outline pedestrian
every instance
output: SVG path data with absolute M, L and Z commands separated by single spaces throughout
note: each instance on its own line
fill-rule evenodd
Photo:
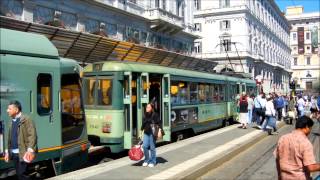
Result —
M 297 102 L 297 105 L 298 109 L 297 107 L 298 111 L 298 117 L 304 116 L 305 105 L 306 105 L 305 101 L 302 97 L 302 95 L 299 95 L 298 98 L 299 98 Z
M 317 116 L 317 114 L 319 110 L 319 108 L 317 104 L 317 97 L 313 96 L 311 98 L 311 103 L 310 101 L 311 106 L 310 104 L 311 108 L 310 109 L 311 113 L 310 118 L 316 118 Z
M 289 103 L 289 99 L 287 98 L 289 98 L 287 94 L 285 97 L 284 95 L 284 106 L 285 104 L 284 111 L 286 115 L 287 115 L 287 114 L 289 110 L 288 109 Z
M 250 97 L 248 97 L 248 124 L 251 125 L 252 121 L 253 112 L 254 106 L 254 99 L 253 101 L 254 97 L 254 93 L 253 95 L 252 93 Z
M 276 126 L 276 118 L 275 120 L 276 111 L 274 107 L 273 100 L 271 96 L 269 95 L 267 95 L 266 100 L 267 98 L 266 109 L 265 115 L 266 117 L 266 121 L 263 125 L 263 130 L 268 132 L 269 135 L 271 135 L 271 129 L 267 129 L 268 126 L 273 128 L 275 134 L 278 134 Z
M 260 116 L 261 114 L 261 119 L 259 123 L 259 126 L 258 126 L 261 130 L 261 127 L 265 120 L 266 104 L 267 102 L 266 97 L 267 96 L 263 93 L 261 98 L 259 102 L 261 106 L 261 112 Z
M 295 130 L 288 134 L 284 135 L 280 137 L 275 150 L 274 153 L 276 159 L 276 163 L 278 174 L 278 179 L 282 180 L 306 180 L 311 179 L 310 172 L 320 171 L 320 163 L 316 163 L 316 162 L 313 150 L 313 146 L 307 137 L 310 133 L 313 125 L 314 124 L 313 120 L 306 116 L 302 116 L 296 121 Z
M 260 95 L 259 95 L 254 99 L 254 103 L 255 115 L 253 116 L 257 117 L 255 119 L 256 124 L 261 128 L 261 125 L 264 120 L 265 114 L 265 104 L 266 102 L 264 98 L 265 98 L 265 94 L 262 92 L 261 91 Z
M 154 167 L 156 164 L 156 140 L 159 128 L 160 128 L 161 123 L 159 117 L 159 116 L 154 110 L 154 106 L 152 103 L 148 103 L 146 107 L 146 112 L 145 112 L 141 128 L 141 132 L 143 132 L 143 148 L 145 157 L 144 162 L 142 166 Z
M 34 160 L 37 150 L 37 135 L 35 126 L 32 120 L 27 116 L 22 113 L 22 107 L 19 101 L 14 100 L 9 103 L 7 110 L 8 115 L 12 118 L 12 120 L 9 126 L 8 141 L 7 147 L 5 155 L 5 161 L 8 162 L 12 160 L 19 180 L 22 179 L 29 179 L 29 177 L 26 173 L 27 168 L 30 163 Z
M 282 117 L 282 110 L 284 107 L 284 100 L 282 96 L 280 94 L 279 97 L 276 93 L 274 103 L 275 104 L 275 108 L 277 112 L 278 117 L 277 118 L 278 121 L 281 121 Z
M 243 92 L 241 98 L 240 96 L 239 105 L 239 114 L 240 112 L 239 116 L 240 122 L 242 126 L 243 129 L 246 129 L 247 128 L 248 118 L 248 102 L 246 94 L 246 92 Z

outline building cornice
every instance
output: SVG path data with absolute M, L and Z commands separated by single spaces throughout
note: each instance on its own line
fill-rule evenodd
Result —
M 286 15 L 287 20 L 290 22 L 291 21 L 300 20 L 304 21 L 302 20 L 316 20 L 320 18 L 320 12 L 313 12 L 311 13 L 304 13 L 300 14 Z
M 201 18 L 215 16 L 226 15 L 230 15 L 240 13 L 246 13 L 244 12 L 249 10 L 248 9 L 246 5 L 243 5 L 239 6 L 235 6 L 227 8 L 219 8 L 207 9 L 196 11 L 194 13 L 194 18 Z

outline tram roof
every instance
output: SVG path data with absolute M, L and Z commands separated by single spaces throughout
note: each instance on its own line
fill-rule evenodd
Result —
M 105 37 L 84 32 L 80 32 L 51 26 L 18 20 L 0 15 L 0 27 L 5 28 L 27 32 L 31 32 L 44 35 L 55 45 L 58 50 L 59 56 L 74 59 L 81 63 L 85 64 L 88 63 L 103 62 L 107 60 L 118 61 L 143 62 L 144 63 L 157 64 L 165 66 L 184 69 L 188 69 L 196 71 L 204 71 L 209 73 L 213 73 L 213 69 L 217 64 L 217 62 L 211 61 L 206 59 L 202 59 L 170 51 L 148 47 L 141 45 L 123 41 L 112 39 Z
M 24 55 L 29 55 L 33 56 L 42 57 L 53 58 L 58 59 L 59 55 L 57 50 L 53 44 L 44 36 L 39 34 L 27 33 L 19 31 L 11 30 L 3 28 L 0 28 L 0 38 L 1 36 L 0 45 L 0 52 L 2 53 L 6 53 Z
M 124 71 L 133 72 L 144 72 L 160 74 L 167 74 L 179 76 L 183 77 L 196 78 L 211 79 L 227 81 L 242 82 L 250 83 L 253 84 L 254 82 L 253 80 L 234 77 L 229 76 L 225 75 L 217 74 L 202 72 L 194 71 L 186 69 L 180 69 L 151 64 L 141 63 L 124 62 L 110 61 L 105 61 L 107 62 L 91 64 L 85 67 L 84 70 L 85 73 L 90 72 L 101 72 L 105 71 L 112 72 L 126 72 Z M 94 71 L 94 66 L 97 65 L 102 65 L 98 71 Z

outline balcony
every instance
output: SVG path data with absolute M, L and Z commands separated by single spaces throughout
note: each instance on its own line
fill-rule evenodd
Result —
M 219 52 L 203 53 L 199 53 L 195 54 L 196 57 L 201 58 L 210 59 L 214 59 L 218 61 L 219 60 L 224 60 L 227 58 L 227 54 L 228 55 L 230 59 L 234 60 L 238 60 L 240 56 L 240 58 L 242 58 L 250 56 L 250 52 L 246 51 L 238 51 L 238 53 L 235 51 L 228 51 L 228 53 L 223 52 Z
M 170 12 L 163 10 L 159 8 L 155 8 L 153 9 L 149 9 L 145 11 L 145 17 L 150 20 L 150 28 L 155 31 L 162 33 L 166 33 L 172 35 L 177 33 L 184 29 L 185 25 L 184 24 L 183 17 L 180 17 Z

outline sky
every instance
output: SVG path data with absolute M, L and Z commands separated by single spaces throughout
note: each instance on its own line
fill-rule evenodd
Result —
M 320 1 L 318 0 L 275 0 L 275 1 L 279 7 L 282 12 L 285 12 L 287 6 L 295 6 L 302 5 L 304 8 L 304 12 L 306 13 L 311 12 L 315 12 L 320 11 Z

